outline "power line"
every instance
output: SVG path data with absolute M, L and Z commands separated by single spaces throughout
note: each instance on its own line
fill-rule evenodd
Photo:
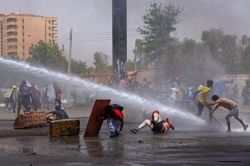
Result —
M 87 34 L 75 33 L 73 34 L 79 36 L 84 37 L 88 37 L 86 38 L 91 37 L 91 38 L 94 37 L 94 38 L 97 37 L 111 37 L 112 35 L 112 33 L 108 34 L 104 34 L 96 35 L 98 34 L 91 35 L 93 34 Z M 138 33 L 135 32 L 132 32 L 128 33 L 128 35 L 133 35 Z
M 185 12 L 184 10 L 184 12 L 180 14 L 180 17 L 184 16 L 185 17 L 187 15 L 193 14 L 195 12 L 205 8 L 208 7 L 208 6 L 213 4 L 217 2 L 220 2 L 220 0 L 209 0 L 211 1 L 206 1 L 206 2 L 201 4 L 201 5 L 195 7 Z
M 187 17 L 183 19 L 183 18 L 179 20 L 179 23 L 181 23 L 189 21 L 198 17 L 203 16 L 214 11 L 215 10 L 219 8 L 221 8 L 233 2 L 235 0 L 226 0 L 226 1 L 218 3 L 218 4 L 211 6 L 202 11 L 196 13 L 192 15 L 188 16 Z
M 87 38 L 89 39 L 83 38 L 79 38 L 75 37 L 74 39 L 77 41 L 86 41 L 84 42 L 91 41 L 89 42 L 94 41 L 111 41 L 112 39 L 112 37 L 98 38 Z M 128 35 L 127 38 L 137 38 L 137 35 Z
M 233 0 L 211 0 L 211 1 L 204 3 L 203 3 L 197 7 L 196 7 L 191 10 L 185 13 L 191 13 L 179 18 L 179 19 L 178 23 L 182 23 L 196 18 L 207 14 L 212 12 L 217 9 L 225 6 L 233 2 Z M 112 32 L 107 32 L 89 33 L 75 32 L 73 33 L 77 36 L 75 37 L 77 41 L 101 41 L 112 40 Z M 134 31 L 133 33 L 131 30 L 134 28 L 130 28 L 130 31 L 128 31 L 128 33 L 127 37 L 130 38 L 134 38 L 138 36 L 138 33 Z M 191 11 L 194 10 L 193 12 Z
M 112 35 L 112 32 L 101 32 L 89 33 L 79 32 L 78 31 L 74 32 L 75 34 L 85 36 L 90 35 L 94 36 L 105 35 Z M 139 27 L 133 26 L 135 27 L 131 27 L 127 29 L 128 34 L 130 32 L 136 32 L 138 28 Z

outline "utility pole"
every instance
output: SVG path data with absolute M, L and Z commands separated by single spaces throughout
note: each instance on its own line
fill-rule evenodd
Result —
M 126 79 L 127 77 L 127 0 L 112 0 L 112 28 L 113 58 L 113 81 L 114 85 L 120 84 L 119 83 L 121 79 Z
M 70 42 L 69 53 L 68 67 L 68 74 L 72 73 L 71 72 L 71 64 L 72 50 L 72 38 L 73 34 L 72 36 L 73 30 L 71 27 L 69 37 Z
M 136 39 L 135 45 L 134 54 L 135 54 L 134 59 L 134 69 L 136 72 L 137 68 L 137 61 L 138 55 L 137 44 L 138 44 Z

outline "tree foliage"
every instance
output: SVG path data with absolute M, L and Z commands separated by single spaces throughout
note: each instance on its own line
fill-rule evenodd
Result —
M 95 67 L 97 73 L 98 72 L 107 72 L 109 68 L 108 63 L 108 55 L 105 54 L 101 52 L 97 52 L 93 54 L 94 58 L 94 62 L 93 63 Z
M 148 61 L 153 64 L 157 64 L 158 63 L 163 52 L 166 48 L 169 43 L 174 40 L 171 36 L 172 32 L 176 30 L 177 17 L 181 10 L 173 5 L 169 4 L 169 5 L 164 7 L 160 4 L 156 3 L 152 3 L 143 18 L 145 24 L 143 28 L 139 28 L 139 31 L 144 38 L 145 50 L 145 51 L 148 56 Z
M 215 59 L 216 60 L 220 61 L 224 66 L 227 72 L 232 73 L 237 73 L 238 68 L 237 67 L 238 64 L 240 59 L 237 40 L 237 36 L 236 35 L 232 35 L 226 34 L 220 29 L 212 29 L 208 31 L 204 31 L 202 34 L 202 40 L 205 46 L 207 46 L 209 49 L 211 54 Z
M 83 62 L 79 60 L 76 60 L 72 59 L 71 64 L 71 72 L 77 74 L 88 72 L 90 70 L 87 65 L 86 62 Z
M 145 60 L 149 63 L 143 63 L 156 70 L 156 77 L 159 82 L 162 78 L 163 82 L 170 78 L 174 78 L 179 75 L 183 81 L 193 81 L 193 83 L 225 74 L 235 74 L 237 73 L 250 74 L 250 38 L 245 35 L 240 39 L 235 35 L 231 34 L 227 34 L 221 29 L 212 29 L 204 31 L 201 36 L 201 43 L 191 39 L 185 39 L 181 41 L 171 36 L 176 30 L 175 26 L 178 15 L 181 11 L 179 8 L 170 4 L 165 7 L 160 4 L 152 3 L 149 10 L 148 9 L 143 18 L 144 22 L 144 27 L 139 29 L 140 32 L 144 39 L 135 44 L 140 46 L 133 52 L 138 54 L 139 50 L 141 55 L 143 55 L 141 59 Z M 134 63 L 130 62 L 131 66 Z
M 33 64 L 42 66 L 55 70 L 65 71 L 67 67 L 67 63 L 66 59 L 62 54 L 61 50 L 59 50 L 59 47 L 55 44 L 49 44 L 42 41 L 40 41 L 36 44 L 31 46 L 29 50 L 29 52 L 31 56 L 27 61 Z
M 249 37 L 245 35 L 243 35 L 239 43 L 240 53 L 240 65 L 239 63 L 240 67 L 239 68 L 242 73 L 245 73 L 250 74 L 250 37 Z
M 30 48 L 30 52 L 31 56 L 27 61 L 35 65 L 43 66 L 53 70 L 67 71 L 68 63 L 66 59 L 62 54 L 62 52 L 56 44 L 49 44 L 42 41 L 40 41 L 36 44 L 31 46 Z M 71 62 L 71 72 L 77 74 L 86 72 L 93 71 L 93 68 L 87 66 L 86 63 L 79 60 L 72 59 Z

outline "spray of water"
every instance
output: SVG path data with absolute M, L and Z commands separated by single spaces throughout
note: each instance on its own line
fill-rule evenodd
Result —
M 0 59 L 0 65 L 10 68 L 10 67 L 16 69 L 16 71 L 20 71 L 30 73 L 36 76 L 45 77 L 48 79 L 55 79 L 59 81 L 63 82 L 72 86 L 79 86 L 92 91 L 93 92 L 105 94 L 106 98 L 111 98 L 113 102 L 118 102 L 119 104 L 119 100 L 122 100 L 132 104 L 142 106 L 148 110 L 152 111 L 157 109 L 166 114 L 169 115 L 185 119 L 190 121 L 199 125 L 204 125 L 205 121 L 190 113 L 181 111 L 181 110 L 164 105 L 156 101 L 151 101 L 134 94 L 115 89 L 102 85 L 93 83 L 88 80 L 82 79 L 78 77 L 74 76 L 70 76 L 62 73 L 52 71 L 45 68 L 35 67 L 28 64 L 29 63 L 22 62 L 1 58 Z

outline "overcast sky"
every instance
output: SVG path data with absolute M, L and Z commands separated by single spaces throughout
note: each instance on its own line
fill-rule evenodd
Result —
M 96 51 L 100 51 L 111 56 L 112 52 L 111 37 L 112 15 L 112 0 L 0 0 L 0 13 L 7 14 L 13 12 L 19 12 L 47 16 L 51 16 L 58 17 L 58 28 L 59 46 L 65 45 L 65 54 L 68 54 L 69 37 L 69 33 L 71 26 L 73 29 L 73 58 L 80 59 L 89 63 L 92 64 L 93 58 L 93 53 Z M 201 32 L 212 28 L 221 28 L 228 33 L 240 35 L 246 34 L 250 36 L 250 13 L 249 9 L 250 5 L 250 0 L 154 0 L 163 4 L 167 4 L 170 2 L 182 8 L 184 14 L 180 16 L 181 21 L 177 26 L 177 31 L 176 36 L 181 39 L 186 38 L 192 38 L 196 40 L 200 40 Z M 142 17 L 149 5 L 153 0 L 127 0 L 128 12 L 128 58 L 133 58 L 132 50 L 134 46 L 134 42 L 136 38 L 140 38 L 139 34 L 136 32 L 136 28 L 143 25 Z

